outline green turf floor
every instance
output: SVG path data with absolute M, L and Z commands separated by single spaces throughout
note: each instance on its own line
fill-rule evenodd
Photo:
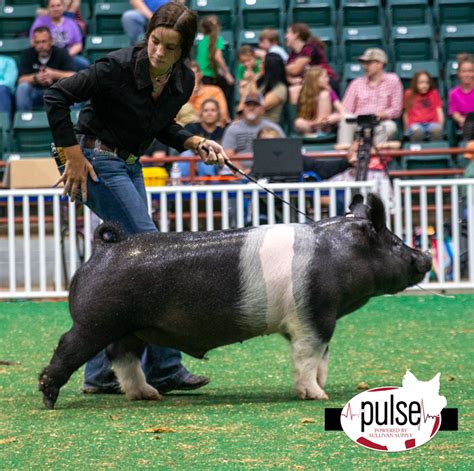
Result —
M 0 361 L 17 362 L 11 365 L 0 365 L 0 469 L 174 469 L 361 469 L 473 469 L 473 333 L 474 295 L 458 295 L 453 299 L 408 296 L 376 298 L 360 311 L 339 321 L 331 346 L 329 377 L 325 389 L 331 400 L 319 402 L 297 400 L 293 386 L 288 343 L 278 335 L 253 340 L 211 351 L 207 362 L 185 357 L 185 363 L 194 373 L 211 375 L 212 383 L 198 392 L 168 395 L 162 402 L 127 402 L 123 396 L 86 396 L 79 393 L 82 371 L 75 374 L 62 390 L 55 411 L 44 410 L 37 388 L 37 374 L 47 363 L 59 337 L 71 325 L 66 303 L 0 303 Z M 437 372 L 441 372 L 441 394 L 447 397 L 448 407 L 459 407 L 460 430 L 456 432 L 439 432 L 432 441 L 421 447 L 404 453 L 386 454 L 365 449 L 350 441 L 343 432 L 324 432 L 324 407 L 341 407 L 356 393 L 361 382 L 373 387 L 389 385 L 398 386 L 409 367 L 420 380 L 430 380 Z

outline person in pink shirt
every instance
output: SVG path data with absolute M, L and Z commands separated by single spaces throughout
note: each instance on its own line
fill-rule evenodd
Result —
M 347 123 L 346 118 L 361 115 L 373 114 L 379 118 L 380 122 L 374 129 L 374 142 L 376 146 L 392 139 L 397 134 L 397 125 L 395 121 L 401 115 L 402 109 L 403 89 L 400 79 L 396 74 L 383 72 L 388 57 L 383 50 L 376 48 L 368 48 L 359 59 L 364 68 L 365 76 L 354 79 L 350 84 L 345 93 L 342 104 L 346 114 L 341 120 L 338 132 L 338 144 L 352 145 L 357 125 L 352 123 Z
M 412 78 L 410 88 L 405 91 L 404 100 L 404 124 L 405 130 L 411 141 L 422 141 L 427 138 L 431 140 L 438 140 L 443 138 L 443 132 L 444 116 L 442 99 L 438 91 L 435 87 L 433 79 L 427 71 L 417 71 Z
M 449 113 L 460 129 L 464 129 L 467 114 L 474 111 L 474 57 L 468 54 L 463 54 L 458 57 L 458 77 L 460 81 L 460 85 L 452 89 L 449 93 Z M 467 136 L 463 136 L 468 139 L 473 139 L 474 135 Z
M 39 16 L 35 20 L 30 30 L 30 40 L 33 41 L 33 33 L 35 29 L 41 26 L 47 27 L 51 32 L 53 40 L 53 45 L 59 48 L 66 49 L 72 60 L 75 71 L 88 67 L 91 63 L 85 57 L 80 54 L 83 50 L 82 33 L 77 23 L 71 18 L 65 16 L 65 5 L 64 0 L 48 0 L 48 14 Z

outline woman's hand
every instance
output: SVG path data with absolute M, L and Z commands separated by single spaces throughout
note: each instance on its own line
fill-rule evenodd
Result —
M 63 197 L 69 193 L 70 195 L 71 202 L 75 201 L 76 196 L 78 191 L 81 190 L 82 196 L 82 200 L 85 204 L 87 200 L 87 176 L 89 175 L 93 181 L 99 181 L 91 163 L 84 157 L 79 145 L 64 148 L 64 152 L 66 157 L 66 162 L 63 175 L 57 180 L 53 187 L 57 187 L 60 183 L 64 183 Z
M 214 141 L 205 139 L 201 141 L 196 150 L 198 154 L 204 162 L 209 165 L 217 164 L 222 167 L 229 159 L 221 145 Z
M 233 85 L 235 81 L 233 76 L 232 75 L 229 71 L 227 71 L 224 76 L 225 80 L 227 81 L 228 85 Z

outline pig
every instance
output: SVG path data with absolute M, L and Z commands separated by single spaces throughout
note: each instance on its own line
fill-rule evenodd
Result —
M 420 282 L 431 267 L 431 256 L 406 245 L 386 227 L 384 204 L 375 194 L 369 194 L 366 206 L 361 195 L 354 196 L 348 215 L 306 224 L 283 224 L 208 232 L 180 233 L 146 233 L 125 238 L 114 224 L 105 223 L 97 229 L 92 257 L 76 272 L 70 287 L 69 303 L 73 326 L 60 340 L 49 365 L 40 373 L 39 386 L 46 408 L 53 409 L 60 389 L 78 368 L 106 347 L 122 390 L 129 400 L 161 399 L 159 392 L 146 382 L 140 363 L 141 355 L 147 343 L 176 348 L 200 359 L 211 349 L 267 334 L 280 333 L 290 341 L 295 372 L 295 386 L 300 399 L 329 399 L 324 389 L 328 371 L 328 345 L 334 331 L 337 319 L 358 309 L 374 296 L 396 293 Z

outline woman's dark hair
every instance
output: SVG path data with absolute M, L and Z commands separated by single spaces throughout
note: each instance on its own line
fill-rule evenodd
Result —
M 157 27 L 163 27 L 172 29 L 181 34 L 181 54 L 180 61 L 183 61 L 189 57 L 192 49 L 197 31 L 197 14 L 181 3 L 172 1 L 163 5 L 155 11 L 149 22 L 145 36 L 143 46 L 147 44 L 151 34 Z
M 288 86 L 286 75 L 285 66 L 283 61 L 280 55 L 275 53 L 267 53 L 265 57 L 263 69 L 263 74 L 257 81 L 257 87 L 259 88 L 263 86 L 262 94 L 264 95 L 274 88 L 278 83 L 282 83 L 286 86 Z
M 212 70 L 217 77 L 218 71 L 218 64 L 216 59 L 217 45 L 218 38 L 220 31 L 220 24 L 216 15 L 208 15 L 201 20 L 200 27 L 201 32 L 206 36 L 209 36 L 208 56 L 208 60 Z
M 322 40 L 317 37 L 312 35 L 310 29 L 308 25 L 304 23 L 294 23 L 289 26 L 292 32 L 298 36 L 304 43 L 311 42 L 317 46 L 324 51 L 326 46 Z
M 433 78 L 428 72 L 424 70 L 420 70 L 414 74 L 411 80 L 410 87 L 410 91 L 407 97 L 405 104 L 405 108 L 407 111 L 411 109 L 415 97 L 418 93 L 418 80 L 420 76 L 425 75 L 428 77 L 429 85 L 429 92 L 435 88 L 435 84 Z

